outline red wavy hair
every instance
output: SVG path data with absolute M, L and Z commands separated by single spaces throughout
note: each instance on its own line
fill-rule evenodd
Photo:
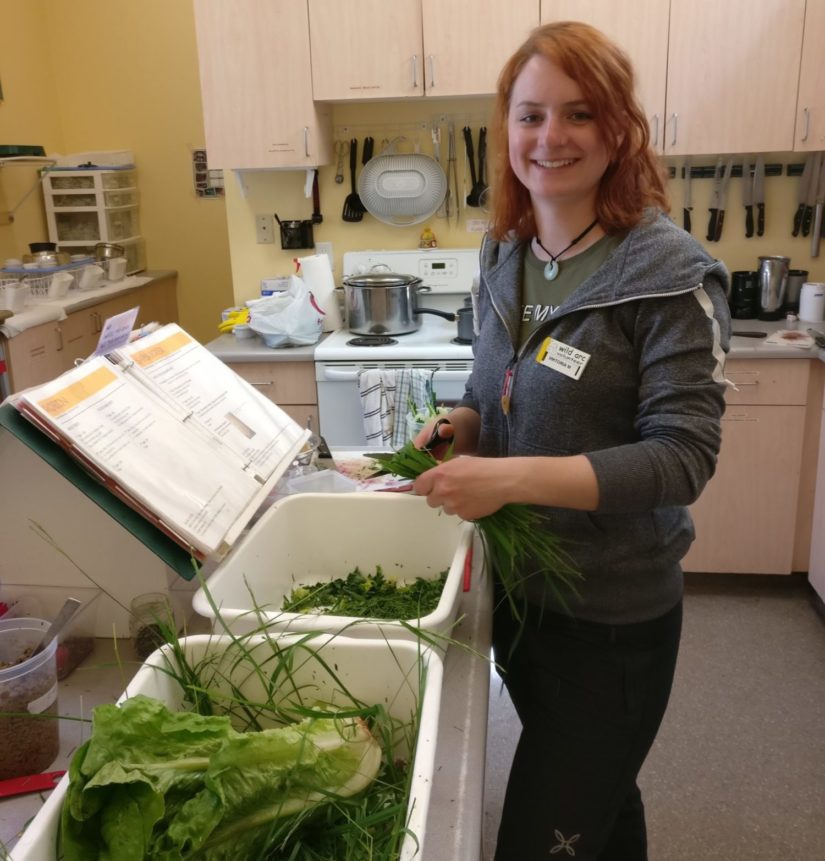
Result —
M 491 127 L 494 160 L 490 233 L 493 238 L 502 239 L 512 232 L 523 241 L 536 234 L 536 226 L 529 193 L 515 175 L 509 161 L 508 114 L 513 85 L 527 61 L 535 55 L 541 55 L 557 65 L 578 84 L 600 130 L 610 157 L 610 163 L 601 180 L 597 195 L 596 212 L 601 227 L 609 234 L 619 233 L 639 224 L 648 206 L 669 212 L 663 164 L 651 147 L 647 120 L 635 94 L 635 78 L 632 66 L 626 54 L 598 30 L 581 22 L 555 22 L 536 28 L 507 62 L 500 73 Z

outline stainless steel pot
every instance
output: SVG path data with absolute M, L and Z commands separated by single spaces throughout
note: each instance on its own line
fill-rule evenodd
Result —
M 417 331 L 421 326 L 420 315 L 425 313 L 440 316 L 451 321 L 455 321 L 455 314 L 438 310 L 420 307 L 418 302 L 422 280 L 416 276 L 393 273 L 385 265 L 377 265 L 366 274 L 349 276 L 343 279 L 347 324 L 352 333 L 366 335 L 400 335 Z

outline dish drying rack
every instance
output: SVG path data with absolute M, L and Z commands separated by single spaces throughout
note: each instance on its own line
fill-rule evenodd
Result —
M 40 299 L 48 297 L 49 289 L 54 275 L 61 272 L 67 272 L 74 277 L 74 282 L 70 285 L 70 289 L 78 286 L 76 276 L 84 268 L 95 263 L 94 257 L 88 257 L 81 260 L 72 261 L 69 263 L 51 267 L 34 269 L 28 269 L 21 267 L 0 269 L 0 289 L 9 286 L 21 286 L 28 287 L 31 298 Z

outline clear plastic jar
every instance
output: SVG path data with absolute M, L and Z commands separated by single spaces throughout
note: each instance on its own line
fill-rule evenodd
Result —
M 130 632 L 136 655 L 144 661 L 153 651 L 164 644 L 177 630 L 173 609 L 166 594 L 162 593 L 145 593 L 134 598 L 131 603 Z

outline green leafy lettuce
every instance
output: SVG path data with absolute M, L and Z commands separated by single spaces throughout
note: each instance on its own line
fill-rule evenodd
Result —
M 374 780 L 381 765 L 382 751 L 362 719 L 347 717 L 310 717 L 294 725 L 245 733 L 234 731 L 228 717 L 171 712 L 159 701 L 138 694 L 120 706 L 102 705 L 94 710 L 92 736 L 74 755 L 69 769 L 70 783 L 61 818 L 61 843 L 65 861 L 139 861 L 143 859 L 217 861 L 263 858 L 278 846 L 295 826 L 278 827 L 286 817 L 305 816 L 327 801 L 357 795 Z

